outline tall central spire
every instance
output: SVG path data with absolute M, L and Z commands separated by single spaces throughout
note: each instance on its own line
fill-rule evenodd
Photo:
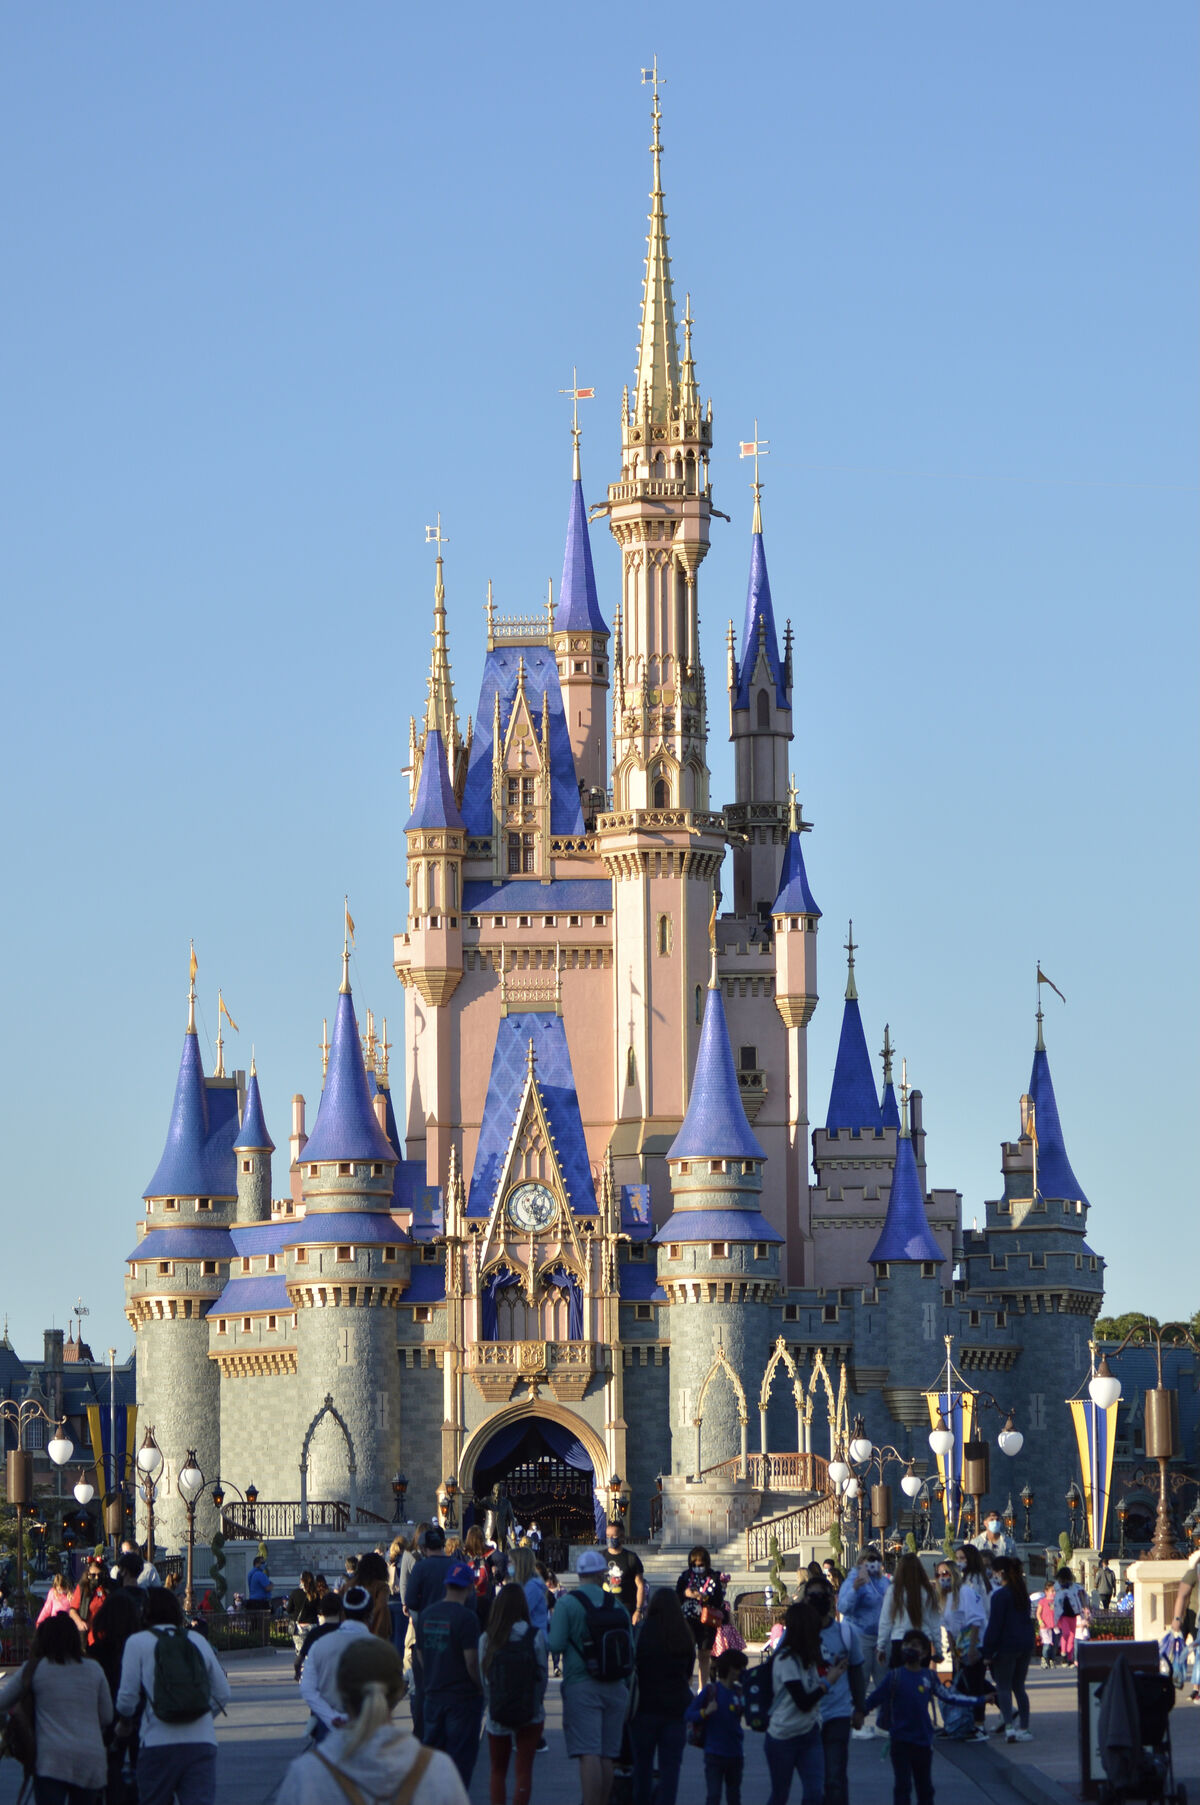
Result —
M 449 656 L 445 600 L 443 545 L 449 541 L 441 534 L 441 518 L 438 514 L 436 528 L 426 528 L 427 541 L 437 545 L 434 597 L 433 644 L 425 728 L 439 731 L 445 745 L 452 750 L 456 748 L 458 733 L 455 702 Z
M 651 155 L 653 170 L 639 346 L 634 412 L 637 419 L 661 422 L 667 420 L 679 387 L 679 362 L 676 323 L 661 172 L 661 109 L 656 58 L 652 71 L 643 71 L 643 80 L 653 83 Z

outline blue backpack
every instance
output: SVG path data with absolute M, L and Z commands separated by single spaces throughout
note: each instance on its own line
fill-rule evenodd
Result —
M 759 1733 L 766 1733 L 774 1694 L 773 1672 L 774 1650 L 764 1654 L 756 1666 L 745 1671 L 742 1680 L 743 1720 L 747 1727 Z

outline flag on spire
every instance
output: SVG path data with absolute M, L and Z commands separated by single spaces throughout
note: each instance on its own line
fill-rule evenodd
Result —
M 222 992 L 219 989 L 219 1018 L 223 1015 L 234 1032 L 241 1032 L 224 1001 Z
M 1054 982 L 1045 975 L 1042 970 L 1039 962 L 1037 966 L 1037 985 L 1047 984 L 1060 998 L 1065 1004 L 1066 999 L 1064 995 Z

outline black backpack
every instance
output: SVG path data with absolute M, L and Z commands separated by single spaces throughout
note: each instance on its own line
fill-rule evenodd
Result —
M 774 1652 L 764 1655 L 756 1665 L 745 1672 L 742 1679 L 743 1714 L 745 1724 L 752 1730 L 762 1733 L 767 1730 L 774 1693 L 773 1672 Z
M 537 1710 L 537 1693 L 538 1663 L 533 1632 L 528 1631 L 520 1636 L 512 1637 L 493 1650 L 489 1648 L 487 1678 L 489 1715 L 497 1723 L 509 1729 L 520 1729 L 532 1723 Z
M 209 1714 L 212 1704 L 210 1675 L 204 1655 L 185 1630 L 163 1625 L 154 1629 L 155 1644 L 152 1707 L 156 1718 L 162 1723 L 179 1724 L 193 1722 Z
M 582 1648 L 582 1657 L 590 1677 L 602 1683 L 627 1680 L 634 1670 L 634 1655 L 630 1620 L 628 1614 L 616 1599 L 606 1594 L 603 1605 L 595 1606 L 579 1588 L 574 1595 L 585 1612 L 585 1629 Z

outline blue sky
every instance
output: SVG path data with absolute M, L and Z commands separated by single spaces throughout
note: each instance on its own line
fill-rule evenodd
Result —
M 725 620 L 741 618 L 748 560 L 749 472 L 735 455 L 756 414 L 771 445 L 763 507 L 775 608 L 798 632 L 795 772 L 814 830 L 805 852 L 822 910 L 820 1006 L 811 1030 L 812 1116 L 823 1117 L 840 1014 L 846 917 L 854 917 L 863 1012 L 875 1047 L 886 1019 L 924 1094 L 931 1181 L 962 1189 L 967 1222 L 999 1188 L 999 1142 L 1014 1135 L 1032 1056 L 1035 959 L 1068 995 L 1049 999 L 1048 1041 L 1071 1158 L 1089 1194 L 1112 1307 L 1195 1308 L 1196 896 L 1196 12 L 1187 4 L 765 6 L 740 17 L 709 3 L 669 16 L 681 38 L 648 36 L 645 9 L 294 4 L 6 8 L 0 18 L 0 145 L 6 225 L 0 304 L 0 587 L 5 623 L 5 1205 L 11 1333 L 26 1349 L 83 1294 L 94 1345 L 127 1347 L 120 1266 L 162 1144 L 184 1022 L 188 937 L 195 936 L 210 1035 L 219 981 L 241 1027 L 231 1064 L 256 1045 L 269 1125 L 283 1145 L 293 1091 L 318 1095 L 320 1024 L 336 993 L 343 891 L 358 920 L 357 999 L 398 1022 L 390 936 L 402 923 L 407 718 L 422 703 L 432 571 L 422 528 L 441 509 L 458 701 L 474 707 L 487 577 L 504 612 L 535 606 L 561 565 L 569 471 L 567 387 L 573 363 L 598 395 L 585 409 L 584 476 L 591 499 L 617 474 L 619 392 L 633 371 L 648 172 L 647 98 L 637 73 L 656 50 L 664 73 L 664 171 L 677 293 L 692 292 L 699 379 L 715 406 L 717 526 L 700 588 L 716 800 L 732 793 L 721 680 Z M 601 602 L 611 618 L 617 553 L 596 529 Z

